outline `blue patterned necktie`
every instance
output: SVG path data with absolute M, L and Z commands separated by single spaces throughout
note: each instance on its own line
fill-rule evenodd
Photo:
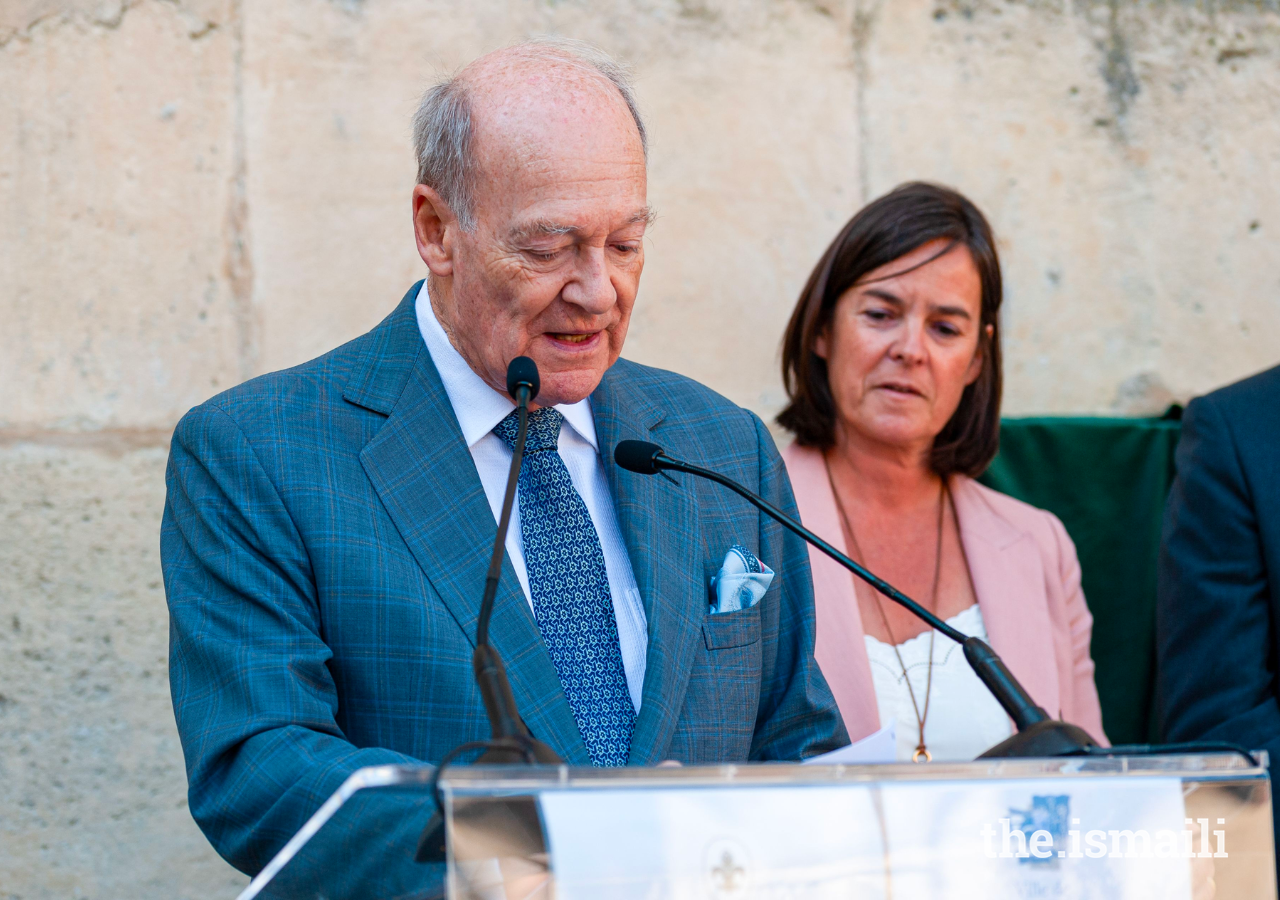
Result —
M 521 528 L 529 586 L 536 620 L 593 763 L 597 766 L 623 766 L 627 761 L 635 717 L 624 670 L 614 610 L 601 544 L 585 502 L 576 490 L 557 448 L 563 415 L 547 406 L 529 414 L 525 453 L 519 476 L 518 487 Z M 517 412 L 512 412 L 493 430 L 513 451 L 518 429 Z

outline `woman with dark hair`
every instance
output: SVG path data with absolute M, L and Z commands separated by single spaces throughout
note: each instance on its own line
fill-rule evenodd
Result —
M 1089 649 L 1092 621 L 1083 597 L 1075 548 L 1057 517 L 974 482 L 997 453 L 1001 384 L 999 313 L 1003 288 L 995 240 L 982 212 L 955 190 L 911 182 L 868 205 L 843 228 L 812 272 L 786 329 L 782 372 L 790 401 L 777 420 L 797 438 L 783 453 L 802 517 L 808 526 L 961 631 L 986 638 L 1042 707 L 1105 741 Z M 918 761 L 971 759 L 1009 735 L 1013 725 L 969 668 L 959 647 L 816 551 L 811 554 L 817 613 L 816 656 L 854 740 L 896 720 L 899 757 Z

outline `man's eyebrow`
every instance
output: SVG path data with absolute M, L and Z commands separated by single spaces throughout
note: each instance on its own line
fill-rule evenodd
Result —
M 513 227 L 510 233 L 510 237 L 515 240 L 526 239 L 536 237 L 557 236 L 576 233 L 579 229 L 575 226 L 546 219 L 537 219 L 530 222 Z
M 581 229 L 574 225 L 543 218 L 540 218 L 511 228 L 510 239 L 517 241 L 540 237 L 552 237 L 580 233 Z M 641 223 L 651 225 L 656 215 L 651 207 L 646 206 L 635 211 L 625 221 L 623 227 L 627 227 Z
M 656 212 L 652 207 L 646 206 L 633 213 L 628 219 L 626 225 L 632 225 L 642 223 L 650 227 L 656 219 Z

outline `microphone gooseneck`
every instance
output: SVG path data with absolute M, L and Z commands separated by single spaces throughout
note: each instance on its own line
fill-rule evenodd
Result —
M 489 643 L 489 629 L 501 576 L 505 547 L 527 435 L 529 406 L 540 390 L 540 379 L 537 367 L 532 359 L 521 356 L 512 360 L 507 369 L 507 390 L 517 405 L 518 430 L 477 620 L 476 640 L 473 655 L 473 671 L 491 729 L 490 741 L 465 744 L 449 753 L 437 768 L 434 780 L 454 756 L 464 750 L 485 748 L 485 752 L 475 760 L 475 764 L 490 765 L 521 764 L 558 764 L 564 762 L 549 746 L 533 737 L 519 715 L 513 692 L 500 655 Z M 444 823 L 437 790 L 437 810 L 421 835 L 415 857 L 418 862 L 439 862 L 445 859 Z
M 506 537 L 509 527 L 527 435 L 529 404 L 537 395 L 540 385 L 539 375 L 535 362 L 529 358 L 521 356 L 512 360 L 507 371 L 507 391 L 517 404 L 518 428 L 490 561 L 478 616 L 476 640 L 477 649 L 488 644 L 489 625 L 500 579 Z
M 541 384 L 537 366 L 532 359 L 522 356 L 512 360 L 507 371 L 507 389 L 517 405 L 518 429 L 477 621 L 476 641 L 473 656 L 473 669 L 491 727 L 492 736 L 486 751 L 476 762 L 480 764 L 541 763 L 555 764 L 563 761 L 546 744 L 533 738 L 518 713 L 512 689 L 501 657 L 489 642 L 489 628 L 501 575 L 506 539 L 517 489 L 527 434 L 529 405 L 538 393 Z
M 670 457 L 655 443 L 627 439 L 616 446 L 613 459 L 621 468 L 640 474 L 650 475 L 665 471 L 675 471 L 711 480 L 733 491 L 891 599 L 961 646 L 972 669 L 1014 722 L 1018 733 L 984 753 L 982 757 L 1053 756 L 1087 753 L 1098 745 L 1084 730 L 1063 721 L 1051 719 L 1047 712 L 1038 706 L 992 648 L 979 638 L 967 636 L 874 574 L 758 495 L 720 473 Z
M 655 474 L 664 470 L 676 471 L 709 479 L 733 491 L 852 571 L 862 579 L 954 641 L 963 644 L 966 639 L 965 635 L 839 551 L 827 542 L 745 487 L 719 473 L 668 457 L 658 445 L 647 442 L 628 440 L 619 443 L 615 449 L 615 462 L 622 468 L 641 474 Z

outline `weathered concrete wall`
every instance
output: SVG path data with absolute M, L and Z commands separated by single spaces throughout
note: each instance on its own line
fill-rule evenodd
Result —
M 413 173 L 407 123 L 417 95 L 434 75 L 526 34 L 561 33 L 593 41 L 633 63 L 653 136 L 651 199 L 659 210 L 628 355 L 690 374 L 768 416 L 781 405 L 775 358 L 779 334 L 808 269 L 839 226 L 862 202 L 909 178 L 932 178 L 964 189 L 991 215 L 1007 269 L 1008 409 L 1013 412 L 1149 412 L 1280 360 L 1280 0 L 1195 2 L 956 0 L 469 0 L 10 0 L 0 4 L 0 458 L 0 899 L 231 896 L 244 879 L 215 858 L 186 814 L 182 763 L 166 695 L 166 626 L 156 553 L 166 435 L 184 409 L 247 376 L 307 359 L 373 326 L 424 270 L 413 249 L 407 200 Z
M 0 452 L 0 784 L 0 898 L 231 898 L 245 880 L 213 855 L 186 810 L 183 762 L 168 702 L 167 625 L 156 538 L 166 452 L 162 447 L 88 449 L 52 442 L 4 447 Z

